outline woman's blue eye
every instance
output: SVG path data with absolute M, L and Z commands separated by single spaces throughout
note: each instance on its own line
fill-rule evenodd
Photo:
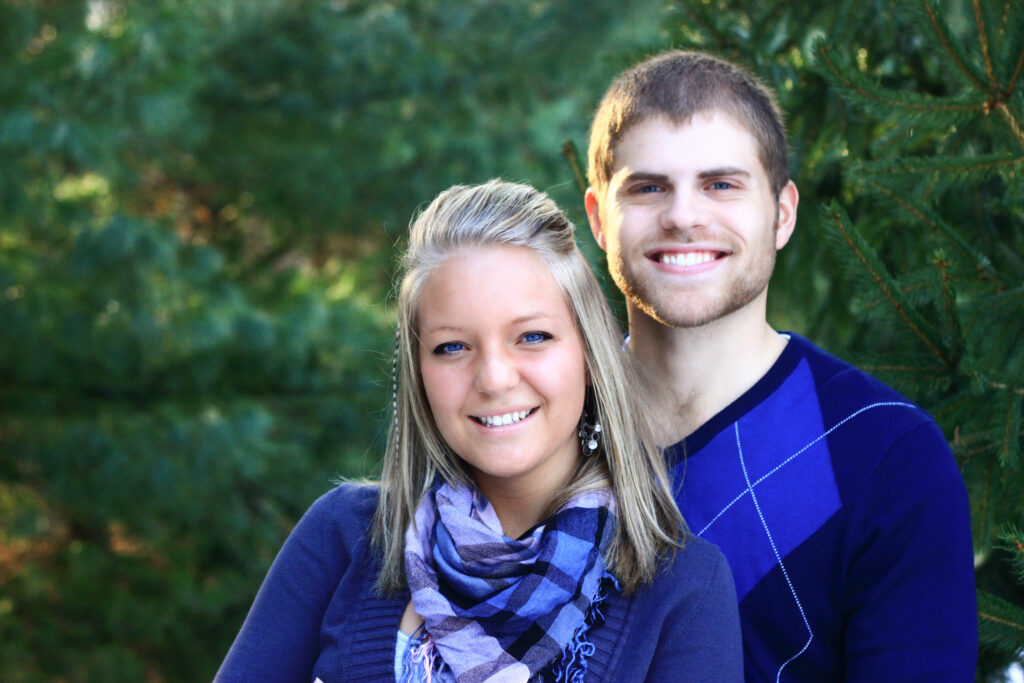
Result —
M 523 335 L 523 341 L 530 343 L 536 343 L 542 341 L 553 338 L 550 334 L 543 332 L 529 332 Z
M 659 191 L 659 186 L 651 184 L 647 184 L 649 185 L 644 185 L 637 189 L 639 193 L 653 193 Z
M 433 352 L 436 355 L 444 355 L 457 353 L 466 347 L 460 342 L 447 342 L 436 346 Z

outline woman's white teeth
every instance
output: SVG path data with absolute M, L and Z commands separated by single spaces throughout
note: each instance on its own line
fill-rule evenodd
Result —
M 660 258 L 662 263 L 686 266 L 692 266 L 708 262 L 715 259 L 713 252 L 688 252 L 686 253 L 661 253 Z
M 524 410 L 493 416 L 488 416 L 477 418 L 479 422 L 489 427 L 509 425 L 520 421 L 526 417 L 531 411 Z

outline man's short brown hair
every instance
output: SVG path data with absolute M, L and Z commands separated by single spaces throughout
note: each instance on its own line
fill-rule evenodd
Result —
M 608 187 L 615 164 L 615 150 L 624 135 L 633 127 L 655 116 L 663 116 L 676 125 L 688 123 L 695 114 L 722 111 L 735 119 L 749 131 L 757 141 L 759 156 L 776 198 L 789 180 L 786 135 L 781 113 L 771 92 L 753 75 L 738 65 L 703 53 L 671 50 L 653 57 L 622 73 L 612 84 L 601 101 L 592 124 L 588 157 L 588 182 L 599 195 Z

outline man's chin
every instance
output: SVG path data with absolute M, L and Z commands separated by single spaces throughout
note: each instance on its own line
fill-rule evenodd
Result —
M 691 329 L 703 327 L 732 315 L 750 305 L 756 300 L 761 292 L 748 292 L 741 295 L 735 295 L 726 299 L 681 302 L 677 301 L 661 301 L 653 297 L 630 297 L 633 305 L 647 316 L 664 327 L 676 329 Z

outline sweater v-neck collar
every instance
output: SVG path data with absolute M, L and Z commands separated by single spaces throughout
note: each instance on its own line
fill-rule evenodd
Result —
M 807 343 L 802 337 L 790 332 L 779 332 L 789 340 L 779 357 L 768 371 L 750 388 L 699 427 L 687 437 L 665 449 L 665 455 L 670 468 L 678 464 L 687 457 L 698 452 L 718 434 L 776 391 L 797 366 L 804 356 Z

